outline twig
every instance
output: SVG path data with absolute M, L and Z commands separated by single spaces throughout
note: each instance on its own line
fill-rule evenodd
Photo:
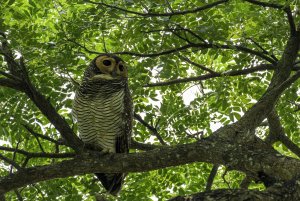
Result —
M 214 2 L 215 3 L 208 4 L 204 6 L 195 8 L 195 9 L 181 11 L 166 13 L 143 13 L 129 10 L 119 7 L 103 3 L 103 2 L 100 3 L 87 0 L 85 1 L 89 3 L 90 3 L 104 6 L 109 8 L 118 10 L 128 13 L 145 17 L 165 17 L 177 15 L 183 15 L 191 13 L 195 13 L 201 11 L 211 8 L 223 3 L 228 2 L 228 0 L 222 0 Z
M 202 75 L 195 77 L 184 78 L 167 81 L 163 82 L 151 83 L 144 85 L 144 87 L 148 87 L 165 86 L 176 84 L 189 82 L 196 81 L 200 81 L 209 79 L 217 77 L 233 76 L 244 75 L 259 71 L 270 70 L 274 70 L 274 66 L 271 64 L 263 64 L 258 66 L 246 69 L 239 70 L 235 70 L 229 71 L 223 73 L 219 73 L 217 72 L 213 74 L 209 73 L 209 74 Z
M 263 2 L 255 0 L 244 0 L 247 2 L 257 5 L 265 7 L 269 7 L 279 9 L 283 9 L 284 7 L 283 5 L 275 4 L 276 3 L 271 3 Z
M 271 54 L 258 43 L 254 40 L 251 38 L 245 38 L 248 39 L 252 42 L 259 48 L 264 52 L 262 53 L 264 53 L 271 56 L 275 61 L 279 61 L 278 60 L 275 56 L 276 55 Z
M 79 43 L 74 40 L 68 39 L 67 37 L 67 41 L 71 42 L 82 48 L 87 52 L 93 54 L 100 54 L 100 52 L 90 50 L 85 46 Z
M 154 136 L 156 136 L 159 141 L 162 145 L 167 145 L 162 138 L 155 127 L 152 126 L 143 120 L 140 115 L 139 115 L 135 113 L 134 112 L 134 117 L 143 125 L 151 131 Z
M 23 199 L 20 193 L 16 188 L 14 191 L 18 199 L 18 201 L 23 201 Z
M 23 124 L 23 128 L 24 126 L 28 132 L 34 136 L 37 141 L 40 148 L 43 153 L 45 152 L 42 146 L 38 136 L 37 137 L 37 133 L 33 131 L 34 130 L 29 127 Z
M 228 189 L 231 189 L 229 182 L 227 181 L 225 177 L 228 171 L 227 168 L 226 168 L 224 172 L 221 177 L 222 177 L 223 180 L 226 185 L 227 185 Z
M 220 165 L 213 165 L 213 167 L 207 180 L 205 191 L 210 191 L 213 183 L 213 181 L 217 173 L 219 166 Z

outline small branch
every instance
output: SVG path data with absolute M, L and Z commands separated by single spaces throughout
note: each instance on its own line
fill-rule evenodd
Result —
M 237 45 L 222 45 L 216 44 L 200 43 L 196 44 L 192 43 L 192 44 L 183 45 L 183 46 L 176 48 L 156 53 L 139 53 L 123 51 L 124 52 L 116 52 L 112 54 L 116 54 L 123 55 L 123 54 L 128 55 L 143 57 L 155 57 L 174 53 L 191 48 L 198 48 L 199 50 L 204 49 L 214 49 L 233 50 L 237 50 L 242 52 L 251 54 L 259 57 L 273 64 L 275 64 L 278 62 L 271 58 L 267 55 L 261 52 L 250 49 L 249 48 Z
M 244 75 L 259 71 L 270 70 L 274 70 L 274 66 L 271 64 L 263 64 L 258 66 L 246 69 L 238 70 L 234 70 L 221 73 L 217 72 L 213 73 L 215 74 L 208 73 L 210 74 L 201 75 L 196 77 L 184 78 L 173 80 L 163 82 L 151 83 L 144 85 L 144 87 L 148 87 L 165 86 L 176 84 L 189 82 L 194 81 L 200 81 L 209 79 L 217 77 L 236 76 L 240 75 Z
M 18 170 L 21 170 L 23 168 L 21 167 L 14 161 L 6 157 L 1 154 L 0 155 L 0 159 L 6 162 L 11 165 Z
M 60 145 L 65 144 L 61 141 L 58 141 L 54 139 L 52 139 L 52 138 L 42 134 L 37 133 L 31 128 L 27 125 L 23 124 L 22 124 L 26 130 L 36 137 L 41 138 L 50 142 Z
M 279 140 L 280 141 L 290 150 L 299 157 L 300 157 L 300 148 L 287 137 L 285 133 L 284 129 L 281 124 L 280 121 L 278 114 L 274 111 L 272 111 L 268 116 L 267 118 L 268 120 L 270 131 L 269 135 L 266 140 L 272 143 L 273 143 Z
M 202 65 L 194 62 L 189 59 L 189 58 L 179 55 L 179 59 L 180 58 L 189 63 L 192 65 L 193 65 L 205 71 L 207 71 L 211 73 L 212 74 L 217 74 L 221 75 L 220 74 Z
M 159 141 L 162 145 L 167 145 L 162 138 L 155 127 L 152 126 L 143 120 L 140 115 L 139 115 L 135 113 L 134 114 L 135 119 L 136 119 L 143 125 L 151 131 L 154 136 L 156 136 Z
M 93 54 L 100 54 L 100 52 L 94 51 L 91 50 L 86 47 L 87 46 L 82 45 L 74 40 L 68 39 L 66 40 L 70 42 L 71 42 L 82 48 L 87 52 Z
M 224 45 L 204 43 L 196 43 L 198 44 L 193 43 L 189 43 L 189 44 L 183 46 L 168 50 L 163 51 L 156 53 L 138 53 L 126 51 L 120 52 L 115 52 L 111 54 L 127 55 L 143 57 L 154 57 L 171 54 L 174 53 L 191 48 L 206 49 L 217 49 L 232 50 L 236 50 L 254 55 L 259 57 L 273 64 L 277 64 L 277 61 L 262 52 L 257 51 L 250 49 L 249 48 L 237 45 Z M 67 40 L 77 45 L 85 50 L 90 53 L 95 54 L 100 54 L 100 52 L 90 50 L 84 46 L 77 42 L 69 39 Z
M 207 9 L 212 8 L 220 4 L 222 4 L 226 2 L 228 2 L 228 0 L 222 0 L 214 2 L 215 3 L 208 4 L 204 6 L 195 8 L 195 9 L 181 11 L 177 11 L 168 13 L 144 13 L 128 10 L 125 9 L 120 7 L 114 6 L 107 4 L 103 3 L 99 3 L 87 0 L 85 2 L 103 6 L 113 9 L 119 10 L 124 12 L 145 17 L 164 17 L 178 15 L 183 15 L 191 13 L 196 13 Z
M 205 191 L 210 191 L 212 186 L 213 182 L 214 179 L 217 174 L 217 173 L 219 166 L 220 165 L 214 165 L 207 180 Z
M 36 134 L 33 130 L 28 127 L 27 128 L 24 124 L 23 126 L 27 129 L 25 130 L 29 131 L 29 133 L 33 135 L 37 141 L 40 148 L 43 153 L 45 152 L 42 146 L 38 136 Z
M 72 153 L 43 153 L 27 152 L 27 151 L 15 148 L 6 147 L 2 146 L 0 146 L 0 150 L 11 152 L 13 152 L 21 154 L 26 156 L 30 158 L 71 158 L 75 156 L 77 154 L 70 152 Z
M 278 59 L 272 54 L 271 54 L 258 43 L 251 38 L 246 38 L 248 39 L 255 44 L 258 48 L 262 50 L 264 54 L 270 55 L 274 60 L 274 61 L 278 61 Z

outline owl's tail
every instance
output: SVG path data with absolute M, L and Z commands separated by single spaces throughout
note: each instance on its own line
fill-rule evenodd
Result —
M 125 176 L 125 174 L 123 173 L 108 174 L 106 173 L 94 173 L 101 182 L 105 189 L 111 194 L 115 196 L 117 196 L 121 190 L 122 186 Z

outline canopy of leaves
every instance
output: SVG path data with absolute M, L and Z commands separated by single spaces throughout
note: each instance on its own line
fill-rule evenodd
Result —
M 96 1 L 64 0 L 4 0 L 0 6 L 0 30 L 16 59 L 23 58 L 31 82 L 48 100 L 73 129 L 77 134 L 77 128 L 72 119 L 71 111 L 76 83 L 80 82 L 85 68 L 94 57 L 103 52 L 114 53 L 123 58 L 129 66 L 129 85 L 132 92 L 135 112 L 152 130 L 138 120 L 134 121 L 133 139 L 144 143 L 173 145 L 191 143 L 211 135 L 217 128 L 236 122 L 265 93 L 273 74 L 273 66 L 281 58 L 291 30 L 287 14 L 290 13 L 296 23 L 300 21 L 299 8 L 299 0 L 282 0 L 264 1 L 281 7 L 263 6 L 240 0 L 219 1 L 213 0 L 171 0 L 161 1 L 146 0 L 142 1 L 132 0 L 115 1 L 111 0 Z M 71 151 L 69 147 L 60 145 L 62 136 L 26 95 L 13 89 L 0 87 L 0 141 L 1 147 L 15 148 L 34 153 L 65 153 Z M 139 173 L 128 173 L 119 200 L 164 200 L 180 195 L 185 195 L 204 191 L 213 164 L 200 162 Z M 100 194 L 110 200 L 117 199 L 106 195 L 102 187 L 92 174 L 51 180 L 24 187 L 6 194 L 8 200 L 50 200 L 94 200 L 96 195 Z M 300 145 L 299 127 L 300 113 L 295 111 L 299 105 L 299 80 L 285 91 L 276 105 L 277 112 L 286 134 L 296 145 Z M 227 172 L 226 167 L 220 166 L 211 189 L 228 188 L 238 188 L 245 176 L 242 172 L 234 171 Z M 30 167 L 55 163 L 65 159 L 29 157 L 15 151 L 3 151 L 0 155 L 12 160 L 21 166 Z M 4 160 L 0 165 L 0 176 L 8 175 L 16 170 Z M 281 143 L 277 143 L 272 146 L 284 155 L 297 157 Z M 269 127 L 263 126 L 256 129 L 256 135 L 265 140 Z M 0 58 L 0 71 L 9 73 L 7 62 L 3 54 Z M 55 143 L 35 136 L 32 131 L 53 139 Z M 250 188 L 263 190 L 263 185 L 252 182 Z M 290 8 L 289 12 L 284 11 L 286 4 Z M 131 152 L 141 152 L 133 148 Z

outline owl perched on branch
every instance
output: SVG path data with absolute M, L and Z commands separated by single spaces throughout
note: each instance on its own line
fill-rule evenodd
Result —
M 78 125 L 79 135 L 87 147 L 92 147 L 103 152 L 116 153 L 129 153 L 129 142 L 131 134 L 133 113 L 132 110 L 132 104 L 130 92 L 128 86 L 128 82 L 127 78 L 128 74 L 126 65 L 122 59 L 114 55 L 108 54 L 100 54 L 93 60 L 85 71 L 82 83 L 76 92 L 73 107 L 73 116 Z M 125 173 L 95 173 L 98 178 L 109 193 L 116 195 L 120 192 L 125 175 Z

